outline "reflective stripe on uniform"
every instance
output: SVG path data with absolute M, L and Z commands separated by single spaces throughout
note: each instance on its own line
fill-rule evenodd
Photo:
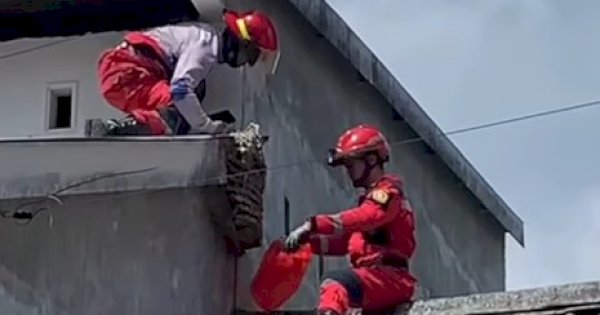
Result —
M 236 20 L 236 23 L 240 32 L 241 37 L 245 40 L 246 40 L 250 41 L 251 39 L 250 34 L 249 34 L 245 20 L 242 18 L 240 18 Z
M 341 235 L 345 232 L 344 231 L 342 220 L 340 215 L 338 214 L 333 214 L 335 215 L 330 215 L 329 218 L 331 219 L 334 230 L 334 235 Z

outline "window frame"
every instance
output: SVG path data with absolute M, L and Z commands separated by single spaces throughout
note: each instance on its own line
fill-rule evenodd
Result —
M 78 101 L 78 81 L 64 81 L 62 82 L 50 82 L 46 83 L 44 97 L 44 131 L 51 134 L 70 132 L 76 129 Z M 50 120 L 52 112 L 52 101 L 53 91 L 68 90 L 71 94 L 71 109 L 70 126 L 63 128 L 51 128 L 51 122 Z

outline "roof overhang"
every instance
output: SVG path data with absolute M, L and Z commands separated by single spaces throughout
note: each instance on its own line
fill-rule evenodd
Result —
M 121 31 L 151 27 L 174 22 L 197 18 L 198 14 L 190 0 L 129 0 L 123 1 L 101 0 L 81 0 L 75 1 L 53 0 L 37 0 L 33 1 L 13 0 L 0 1 L 0 42 L 23 38 L 60 37 L 111 31 Z
M 0 164 L 4 166 L 0 170 L 0 199 L 20 199 L 45 197 L 60 191 L 60 195 L 88 194 L 210 186 L 224 184 L 226 178 L 225 137 L 195 136 L 179 136 L 177 137 L 149 137 L 81 138 L 22 139 L 0 140 Z

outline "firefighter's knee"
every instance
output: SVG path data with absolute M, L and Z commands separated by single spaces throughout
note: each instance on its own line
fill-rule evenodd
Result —
M 362 284 L 359 277 L 356 275 L 352 269 L 343 269 L 341 270 L 335 270 L 327 272 L 324 276 L 322 282 L 322 286 L 326 286 L 332 283 L 336 283 L 344 287 L 347 292 L 349 301 L 352 306 L 360 306 L 362 303 L 364 294 L 363 291 Z

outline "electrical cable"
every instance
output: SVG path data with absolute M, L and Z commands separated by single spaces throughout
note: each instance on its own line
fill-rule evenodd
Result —
M 479 130 L 491 128 L 523 121 L 567 112 L 591 107 L 600 105 L 600 100 L 599 100 L 575 104 L 555 109 L 514 117 L 476 125 L 470 127 L 462 128 L 430 135 L 431 136 L 416 137 L 389 142 L 391 147 L 411 144 L 421 142 L 427 139 L 444 138 L 450 135 L 454 135 L 467 133 Z M 234 176 L 241 176 L 266 171 L 284 169 L 305 164 L 320 163 L 323 161 L 316 159 L 307 160 L 294 162 L 243 172 L 227 175 L 227 177 Z M 207 178 L 207 181 L 220 179 L 218 178 Z
M 21 55 L 38 50 L 49 47 L 64 43 L 70 41 L 77 39 L 77 37 L 73 38 L 68 38 L 51 42 L 28 48 L 9 53 L 8 53 L 4 55 L 0 55 L 0 60 L 1 60 Z
M 80 180 L 68 185 L 59 187 L 52 192 L 43 197 L 30 201 L 23 202 L 17 205 L 14 210 L 10 210 L 0 209 L 0 218 L 9 219 L 14 219 L 17 224 L 22 225 L 28 225 L 36 215 L 43 211 L 49 210 L 50 206 L 40 206 L 47 201 L 53 201 L 60 205 L 64 205 L 62 201 L 59 197 L 60 194 L 68 190 L 104 179 L 148 172 L 153 170 L 156 168 L 147 168 L 144 169 L 120 172 L 113 172 L 100 174 Z M 23 208 L 35 206 L 37 207 L 31 211 L 22 210 Z

